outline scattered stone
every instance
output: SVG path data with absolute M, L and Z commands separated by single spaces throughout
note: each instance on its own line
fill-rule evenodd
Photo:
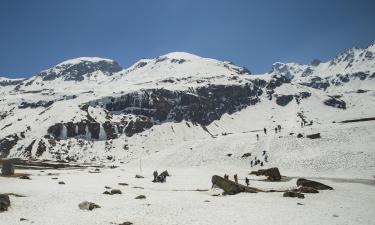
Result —
M 209 200 L 205 200 L 204 202 L 211 202 Z
M 245 153 L 240 157 L 243 158 L 250 157 L 251 155 L 251 153 Z
M 283 197 L 291 197 L 304 198 L 304 194 L 296 192 L 290 191 L 286 191 L 285 193 L 284 191 Z
M 266 169 L 261 169 L 257 171 L 253 171 L 249 174 L 255 174 L 257 176 L 266 176 L 268 181 L 280 181 L 281 179 L 281 175 L 278 168 L 276 167 L 272 168 Z
M 107 186 L 105 186 L 105 189 L 111 189 L 111 187 Z
M 28 219 L 22 218 L 20 218 L 20 221 L 28 221 Z
M 135 186 L 132 188 L 137 189 L 145 189 L 142 187 Z
M 54 179 L 55 180 L 59 178 L 57 177 L 53 177 L 50 179 Z
M 20 179 L 26 179 L 31 180 L 31 178 L 30 177 L 26 175 L 23 175 L 18 178 Z
M 232 153 L 228 153 L 227 155 L 226 153 L 226 156 L 231 157 L 232 155 Z
M 111 195 L 118 194 L 122 194 L 121 190 L 117 189 L 112 189 L 110 193 Z
M 59 181 L 58 184 L 65 185 L 65 182 L 63 181 Z
M 94 203 L 86 201 L 84 201 L 82 202 L 78 205 L 81 210 L 90 210 L 90 211 L 96 208 L 101 208 L 100 206 Z
M 108 191 L 104 191 L 103 194 L 111 195 L 112 194 Z
M 136 178 L 145 178 L 142 176 L 137 174 L 135 177 Z
M 4 160 L 2 166 L 2 171 L 1 169 L 2 175 L 7 176 L 15 175 L 14 174 L 14 166 L 12 162 L 8 160 Z
M 333 214 L 333 217 L 337 217 L 336 218 L 340 216 L 336 214 Z
M 126 222 L 124 222 L 118 225 L 132 225 L 133 223 L 128 221 Z
M 297 186 L 309 187 L 318 190 L 333 190 L 333 188 L 327 185 L 323 184 L 319 182 L 314 181 L 302 178 L 299 178 L 296 183 L 297 183 Z
M 128 184 L 126 183 L 118 183 L 118 185 L 124 186 L 128 186 Z
M 0 212 L 7 211 L 11 204 L 10 201 L 9 196 L 5 194 L 0 194 Z
M 299 203 L 296 204 L 299 205 L 303 205 L 305 204 Z
M 304 136 L 300 133 L 298 133 L 297 138 L 302 138 Z
M 136 199 L 146 199 L 146 196 L 144 195 L 140 195 L 135 198 Z
M 321 138 L 321 137 L 320 133 L 315 133 L 317 134 L 306 135 L 307 138 L 314 139 Z

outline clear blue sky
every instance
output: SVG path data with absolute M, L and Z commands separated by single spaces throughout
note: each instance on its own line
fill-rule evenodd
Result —
M 375 0 L 369 0 L 207 0 L 69 0 L 0 0 L 0 75 L 11 77 L 27 77 L 67 59 L 82 56 L 96 56 L 110 58 L 119 62 L 123 67 L 127 67 L 143 57 L 151 58 L 174 51 L 184 51 L 206 57 L 232 61 L 239 65 L 243 65 L 257 73 L 268 71 L 274 61 L 308 63 L 315 57 L 325 61 L 352 46 L 365 47 L 375 40 Z

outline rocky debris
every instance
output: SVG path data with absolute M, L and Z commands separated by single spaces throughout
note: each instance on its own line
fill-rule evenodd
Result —
M 328 96 L 330 97 L 322 102 L 325 104 L 325 105 L 341 109 L 346 109 L 346 102 L 333 96 Z
M 241 192 L 258 193 L 260 190 L 242 185 L 229 180 L 227 180 L 219 176 L 215 175 L 212 178 L 212 184 L 215 185 L 223 190 L 224 190 L 225 193 L 231 195 L 237 194 Z
M 142 176 L 137 174 L 135 177 L 136 178 L 145 178 Z
M 294 192 L 307 193 L 319 193 L 319 191 L 311 187 L 303 186 L 302 186 L 298 187 L 299 188 L 293 190 Z
M 103 194 L 110 195 L 111 195 L 111 192 L 107 191 L 104 191 Z
M 302 199 L 304 198 L 304 194 L 296 192 L 290 191 L 286 191 L 285 193 L 284 191 L 283 197 L 293 197 L 302 198 Z
M 306 135 L 307 138 L 314 139 L 321 138 L 321 137 L 320 133 L 315 133 L 317 134 Z
M 297 183 L 297 186 L 307 187 L 312 188 L 318 190 L 333 190 L 333 188 L 327 185 L 323 184 L 319 182 L 314 181 L 302 178 L 299 178 L 296 183 Z
M 0 212 L 7 211 L 11 204 L 9 196 L 5 194 L 0 194 Z
M 280 181 L 281 179 L 281 175 L 278 168 L 276 167 L 272 168 L 266 169 L 261 169 L 257 171 L 253 171 L 249 174 L 253 174 L 257 176 L 266 176 L 268 181 Z
M 126 183 L 118 183 L 118 185 L 124 186 L 128 186 L 128 184 Z
M 14 175 L 15 172 L 14 168 L 14 164 L 9 160 L 4 160 L 2 163 L 2 171 L 1 169 L 2 175 L 6 176 L 10 176 Z
M 97 208 L 101 208 L 100 206 L 94 203 L 86 201 L 82 201 L 84 202 L 79 203 L 79 205 L 78 205 L 81 210 L 90 210 L 90 211 Z
M 142 187 L 135 186 L 132 188 L 137 189 L 145 189 Z
M 111 195 L 118 194 L 122 194 L 121 190 L 117 189 L 112 189 L 110 193 Z
M 58 184 L 63 185 L 65 185 L 65 182 L 63 181 L 59 181 Z
M 18 178 L 20 179 L 26 179 L 31 180 L 31 178 L 27 175 L 23 175 Z
M 20 218 L 21 223 L 23 221 L 30 221 L 28 219 L 24 218 Z
M 302 138 L 304 136 L 300 133 L 298 133 L 297 138 Z
M 146 196 L 144 195 L 140 195 L 136 197 L 134 198 L 136 199 L 146 199 Z
M 105 189 L 111 189 L 111 187 L 107 186 L 105 186 Z
M 242 158 L 246 158 L 251 156 L 251 153 L 245 153 L 240 157 Z
M 230 157 L 234 154 L 231 153 L 227 153 L 229 154 L 226 154 L 226 156 Z
M 40 140 L 38 144 L 38 147 L 36 153 L 36 157 L 40 157 L 46 150 L 46 146 L 43 140 Z

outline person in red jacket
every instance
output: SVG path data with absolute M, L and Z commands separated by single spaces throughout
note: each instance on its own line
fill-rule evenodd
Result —
M 234 180 L 237 184 L 238 183 L 238 179 L 237 174 L 234 174 Z

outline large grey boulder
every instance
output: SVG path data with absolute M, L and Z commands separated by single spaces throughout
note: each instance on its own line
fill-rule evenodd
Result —
M 296 186 L 309 187 L 318 190 L 333 190 L 333 188 L 329 186 L 316 181 L 314 181 L 302 178 L 299 178 L 296 183 L 298 185 Z
M 94 203 L 86 201 L 84 201 L 82 202 L 78 205 L 81 210 L 90 210 L 90 211 L 96 208 L 101 208 L 100 206 Z
M 261 169 L 257 171 L 253 171 L 249 174 L 253 174 L 257 176 L 266 176 L 269 181 L 280 181 L 281 179 L 281 175 L 278 168 L 276 167 L 272 168 L 266 169 Z
M 233 195 L 242 192 L 256 193 L 261 191 L 255 188 L 245 186 L 223 178 L 219 176 L 215 175 L 212 178 L 212 184 L 215 185 L 223 190 L 224 190 L 225 194 Z

